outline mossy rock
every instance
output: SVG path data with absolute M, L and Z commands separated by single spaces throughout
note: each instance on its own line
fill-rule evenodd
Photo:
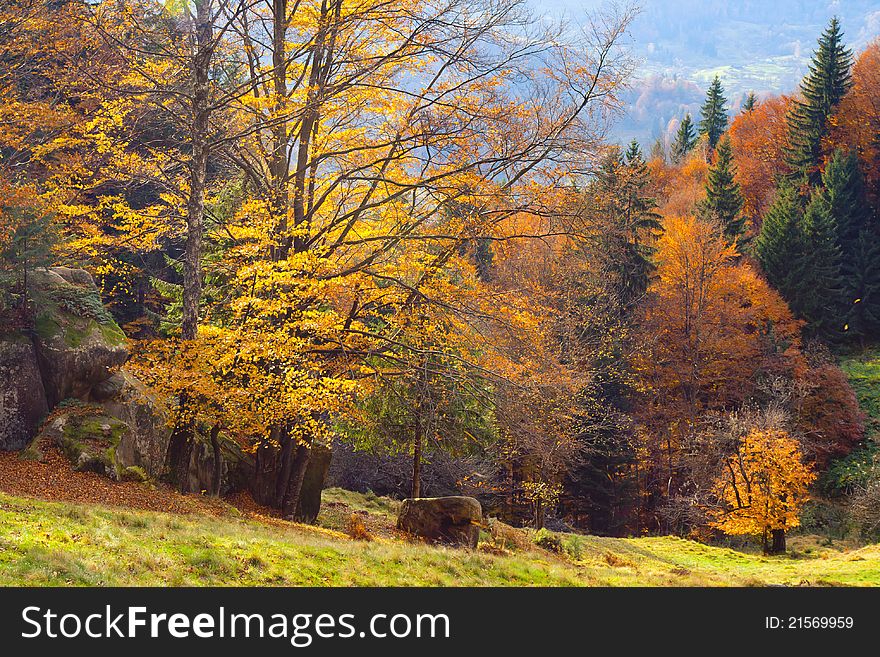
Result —
M 111 377 L 114 369 L 124 363 L 128 356 L 127 340 L 124 334 L 104 307 L 97 289 L 86 271 L 63 268 L 34 270 L 30 277 L 30 290 L 36 312 L 35 328 L 36 336 L 35 343 L 46 388 L 46 394 L 50 407 L 68 397 L 87 399 L 92 388 Z
M 103 413 L 100 409 L 87 406 L 70 406 L 67 410 L 50 418 L 34 442 L 37 445 L 44 445 L 50 442 L 57 444 L 65 456 L 73 465 L 76 470 L 94 472 L 119 480 L 125 468 L 120 467 L 116 458 L 116 450 L 122 439 L 131 430 L 124 422 Z

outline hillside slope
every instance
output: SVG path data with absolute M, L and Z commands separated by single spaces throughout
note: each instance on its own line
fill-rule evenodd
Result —
M 331 489 L 321 521 L 327 526 L 305 526 L 242 512 L 231 506 L 218 515 L 197 513 L 173 514 L 36 500 L 0 494 L 0 585 L 255 585 L 500 586 L 705 585 L 880 585 L 880 545 L 849 551 L 808 547 L 805 538 L 793 541 L 796 556 L 769 558 L 669 537 L 624 539 L 563 536 L 565 552 L 557 554 L 526 544 L 512 550 L 493 545 L 490 537 L 474 552 L 432 547 L 407 541 L 390 530 L 392 502 Z M 363 518 L 374 540 L 356 540 L 333 528 L 353 514 Z

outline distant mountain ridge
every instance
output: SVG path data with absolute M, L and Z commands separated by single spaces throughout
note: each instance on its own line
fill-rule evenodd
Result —
M 696 116 L 706 88 L 714 75 L 719 75 L 725 88 L 731 112 L 737 111 L 746 94 L 754 90 L 758 96 L 793 92 L 805 72 L 818 38 L 832 16 L 839 16 L 848 45 L 857 53 L 880 34 L 880 0 L 744 0 L 727 2 L 723 0 L 643 0 L 641 13 L 633 23 L 627 41 L 640 63 L 632 89 L 626 94 L 627 112 L 615 125 L 612 137 L 624 142 L 634 137 L 647 146 L 658 137 L 669 137 L 677 128 L 679 121 L 687 111 Z M 532 0 L 536 11 L 577 21 L 585 12 L 600 8 L 604 4 L 596 0 Z

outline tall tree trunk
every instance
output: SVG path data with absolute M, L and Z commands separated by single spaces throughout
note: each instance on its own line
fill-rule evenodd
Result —
M 222 483 L 222 472 L 223 464 L 222 453 L 219 440 L 220 426 L 215 424 L 210 431 L 210 440 L 213 452 L 213 464 L 212 487 L 211 494 L 215 497 L 219 497 L 221 493 Z
M 276 242 L 273 247 L 272 260 L 279 261 L 285 259 L 289 251 L 288 222 L 289 194 L 288 188 L 289 176 L 288 145 L 289 146 L 288 121 L 285 117 L 288 89 L 287 79 L 288 67 L 288 56 L 286 52 L 286 36 L 288 24 L 287 0 L 272 0 L 273 23 L 272 46 L 272 80 L 275 120 L 271 128 L 272 140 L 272 148 L 269 158 L 269 194 L 270 208 L 275 218 Z
M 302 444 L 297 447 L 295 457 L 294 457 L 287 489 L 282 505 L 282 514 L 285 519 L 294 520 L 304 479 L 311 454 L 310 446 Z
M 294 441 L 290 439 L 286 426 L 273 430 L 276 435 L 277 441 L 282 445 L 279 465 L 277 471 L 276 487 L 272 506 L 281 507 L 288 489 L 294 457 Z
M 534 526 L 534 530 L 541 530 L 544 526 L 544 508 L 542 500 L 539 499 L 535 501 Z
M 190 190 L 187 212 L 187 238 L 185 247 L 182 325 L 182 339 L 191 340 L 197 336 L 199 311 L 202 286 L 202 238 L 203 234 L 205 189 L 209 149 L 208 138 L 210 113 L 208 81 L 213 49 L 212 0 L 196 0 L 196 51 L 193 62 L 192 116 L 191 135 L 192 159 L 190 165 Z
M 775 529 L 771 531 L 772 543 L 767 553 L 773 555 L 785 554 L 786 550 L 786 538 L 784 529 Z
M 417 425 L 414 437 L 411 491 L 411 497 L 416 498 L 420 497 L 421 491 L 421 469 L 422 447 L 422 435 L 421 426 Z

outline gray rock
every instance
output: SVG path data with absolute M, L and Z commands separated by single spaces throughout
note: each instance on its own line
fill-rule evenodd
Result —
M 150 477 L 159 477 L 163 472 L 172 428 L 169 423 L 169 413 L 163 404 L 151 394 L 141 382 L 127 371 L 122 370 L 106 381 L 98 384 L 97 388 L 113 383 L 108 387 L 119 388 L 114 396 L 101 404 L 107 414 L 124 423 L 128 429 L 122 436 L 116 448 L 116 461 L 122 469 L 134 467 L 142 469 Z M 95 387 L 91 395 L 95 397 Z
M 402 504 L 397 523 L 398 529 L 434 542 L 473 548 L 477 546 L 480 526 L 482 522 L 482 510 L 479 501 L 471 497 L 459 496 L 449 497 L 405 499 Z
M 49 271 L 59 276 L 69 283 L 97 290 L 97 288 L 93 278 L 87 270 L 71 268 L 64 266 L 49 267 Z
M 51 408 L 66 398 L 88 399 L 92 388 L 110 378 L 114 369 L 125 362 L 129 354 L 125 335 L 104 308 L 97 290 L 86 271 L 55 268 L 33 271 L 30 278 L 31 292 L 36 310 L 36 335 L 35 344 L 47 400 Z M 59 269 L 71 279 L 83 282 L 71 283 L 60 274 Z
M 122 479 L 126 470 L 115 461 L 115 449 L 129 430 L 128 425 L 91 407 L 72 406 L 68 412 L 59 413 L 44 427 L 33 443 L 43 446 L 54 442 L 78 471 L 96 472 L 114 479 Z
M 107 401 L 121 394 L 126 386 L 126 375 L 119 371 L 113 374 L 109 379 L 96 384 L 92 387 L 89 395 L 91 401 L 99 403 Z
M 0 337 L 0 450 L 10 451 L 21 449 L 27 445 L 36 434 L 40 423 L 49 410 L 34 346 L 26 337 L 19 335 Z

